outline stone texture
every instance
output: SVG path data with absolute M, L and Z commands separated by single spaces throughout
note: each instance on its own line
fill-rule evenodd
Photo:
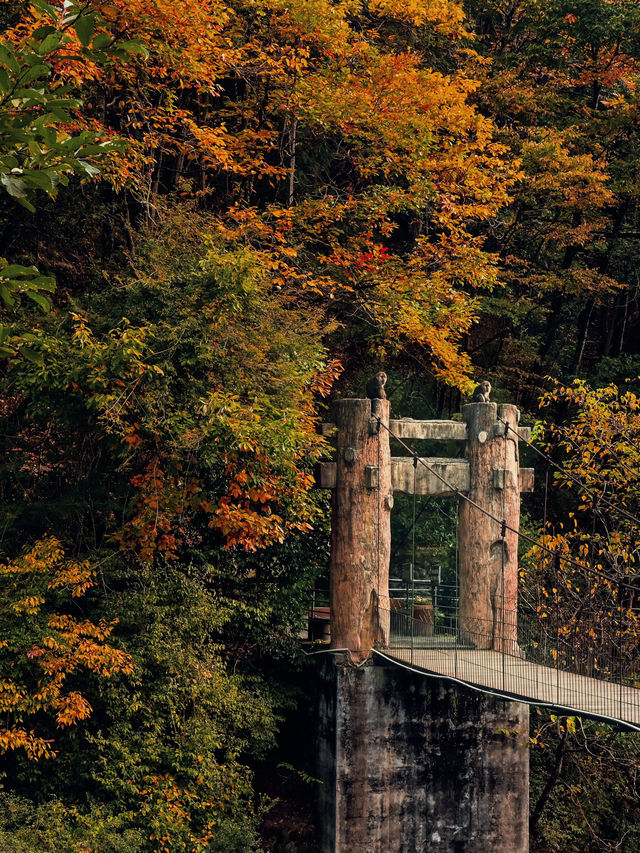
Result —
M 382 426 L 378 429 L 378 416 L 384 425 L 389 424 L 389 400 L 342 399 L 335 404 L 335 421 L 337 425 L 336 452 L 336 477 L 332 495 L 332 512 L 330 576 L 331 642 L 335 649 L 348 649 L 353 660 L 361 660 L 369 656 L 376 643 L 386 645 L 389 628 L 389 565 L 391 541 L 390 510 L 387 499 L 391 493 L 391 468 L 388 430 Z M 370 485 L 371 468 L 377 469 L 377 487 L 372 489 Z
M 332 489 L 336 487 L 337 471 L 337 463 L 334 461 L 324 461 L 319 463 L 317 467 L 316 480 L 318 487 L 323 488 Z
M 457 440 L 462 441 L 466 440 L 466 424 L 460 421 L 440 420 L 417 420 L 406 418 L 398 420 L 391 420 L 389 427 L 394 436 L 403 439 L 420 439 L 446 441 L 451 440 Z
M 321 853 L 528 853 L 528 705 L 498 700 L 462 687 L 447 687 L 445 681 L 406 671 L 399 666 L 375 663 L 359 668 L 341 666 L 328 656 L 320 666 L 319 737 L 320 817 L 323 834 Z
M 519 465 L 518 442 L 515 435 L 519 414 L 516 406 L 479 402 L 463 406 L 463 415 L 468 427 L 466 454 L 470 469 L 469 501 L 461 500 L 459 504 L 459 615 L 461 636 L 476 647 L 517 654 L 518 535 L 520 514 Z M 512 428 L 504 435 L 504 420 Z M 506 521 L 507 529 L 502 537 L 502 520 Z
M 450 496 L 456 493 L 444 483 L 460 491 L 467 492 L 470 486 L 468 461 L 434 457 L 427 457 L 422 460 L 424 464 L 419 462 L 415 470 L 415 494 L 437 496 Z M 413 494 L 414 488 L 414 471 L 413 460 L 409 457 L 393 457 L 391 461 L 392 467 L 392 483 L 393 491 L 403 492 L 407 494 Z
M 535 469 L 531 468 L 519 468 L 520 488 L 520 493 L 530 493 L 534 491 L 535 479 Z
M 461 491 L 469 491 L 469 466 L 467 460 L 458 460 L 435 458 L 425 458 L 425 462 L 430 465 L 435 464 L 436 470 L 449 482 Z M 392 457 L 392 482 L 393 490 L 413 494 L 413 469 L 412 460 L 408 457 Z M 417 494 L 448 495 L 452 493 L 446 490 L 442 482 L 432 475 L 428 476 L 424 466 L 419 466 L 424 470 L 416 475 Z M 317 473 L 317 485 L 321 488 L 336 488 L 337 462 L 327 461 L 318 464 Z M 519 468 L 520 493 L 533 492 L 535 472 L 533 468 Z

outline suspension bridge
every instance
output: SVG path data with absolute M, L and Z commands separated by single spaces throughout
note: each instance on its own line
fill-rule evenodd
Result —
M 624 624 L 638 594 L 633 587 L 597 568 L 583 585 L 605 582 L 610 592 L 607 637 L 569 610 L 551 576 L 551 597 L 542 606 L 518 599 L 518 541 L 525 538 L 545 558 L 547 571 L 559 571 L 563 563 L 584 572 L 585 566 L 520 532 L 520 495 L 533 490 L 534 470 L 520 467 L 520 444 L 530 444 L 530 430 L 519 426 L 519 411 L 511 404 L 497 405 L 485 400 L 463 406 L 463 421 L 390 420 L 386 398 L 339 400 L 334 424 L 325 427 L 335 437 L 335 460 L 321 464 L 319 486 L 333 490 L 329 607 L 331 640 L 329 649 L 368 684 L 365 665 L 373 661 L 385 666 L 379 719 L 388 715 L 386 739 L 416 754 L 410 735 L 397 720 L 408 720 L 414 712 L 411 696 L 391 696 L 395 668 L 434 684 L 435 691 L 454 690 L 443 722 L 433 710 L 434 695 L 423 703 L 430 732 L 423 732 L 422 758 L 424 773 L 448 749 L 458 750 L 470 725 L 485 733 L 483 741 L 467 747 L 462 763 L 476 762 L 478 778 L 468 772 L 457 779 L 457 792 L 483 817 L 476 830 L 463 830 L 457 811 L 445 832 L 436 816 L 425 818 L 428 827 L 436 826 L 425 849 L 456 852 L 460 832 L 469 839 L 460 849 L 522 853 L 528 849 L 524 825 L 528 795 L 528 757 L 505 744 L 489 748 L 490 731 L 513 731 L 526 744 L 529 718 L 520 709 L 533 705 L 603 721 L 631 731 L 640 731 L 640 658 L 634 633 Z M 457 576 L 454 593 L 431 581 L 428 595 L 416 595 L 421 581 L 414 576 L 416 499 L 420 494 L 457 500 Z M 358 678 L 336 669 L 333 716 L 327 732 L 343 733 L 343 756 L 352 754 L 367 767 L 367 796 L 384 787 L 395 772 L 388 766 L 383 781 L 374 765 L 389 762 L 389 748 L 368 742 L 379 723 L 372 716 L 372 696 L 354 690 Z M 393 819 L 379 803 L 376 817 L 360 795 L 353 800 L 350 763 L 336 753 L 329 778 L 340 781 L 333 826 L 343 842 L 325 845 L 324 850 L 390 850 L 391 840 L 376 841 L 384 826 L 394 825 L 400 839 L 406 819 L 400 811 Z M 411 573 L 401 594 L 390 575 L 391 535 L 390 517 L 395 493 L 413 497 Z M 421 457 L 407 441 L 464 443 L 464 458 Z M 486 697 L 489 705 L 466 705 L 466 717 L 455 716 L 462 696 Z M 512 767 L 516 796 L 496 780 L 505 765 Z M 440 782 L 431 778 L 444 810 L 448 801 Z M 414 781 L 406 781 L 408 801 L 419 794 Z M 420 681 L 409 681 L 411 694 L 421 693 Z M 339 827 L 335 821 L 340 810 L 350 819 Z M 391 456 L 391 447 L 403 449 L 405 456 Z M 491 780 L 479 779 L 489 768 Z M 442 744 L 433 740 L 436 728 Z
M 501 651 L 475 648 L 461 641 L 456 633 L 439 633 L 425 639 L 423 624 L 409 616 L 392 611 L 389 618 L 393 625 L 388 648 L 376 649 L 374 653 L 432 677 L 442 678 L 502 698 L 547 707 L 561 715 L 577 715 L 603 721 L 631 731 L 640 731 L 640 689 L 629 685 L 629 680 L 616 677 L 614 665 L 601 660 L 590 668 L 594 674 L 590 676 L 580 672 L 586 665 L 576 658 L 558 662 L 558 644 L 555 639 L 538 635 L 522 641 L 511 651 L 507 650 L 508 638 Z M 512 613 L 509 618 L 514 621 L 518 614 Z M 547 657 L 549 662 L 536 662 Z M 476 636 L 482 632 L 478 626 Z
M 425 637 L 425 623 L 413 617 L 412 602 L 421 581 L 406 582 L 403 600 L 379 594 L 380 618 L 384 642 L 376 641 L 374 653 L 428 675 L 444 678 L 493 695 L 551 708 L 561 714 L 574 714 L 602 720 L 630 730 L 640 731 L 640 674 L 634 648 L 624 648 L 621 633 L 606 649 L 589 643 L 588 626 L 564 624 L 559 612 L 542 614 L 521 609 L 518 619 L 517 582 L 517 541 L 520 492 L 533 490 L 533 470 L 518 468 L 518 442 L 531 446 L 529 429 L 519 427 L 511 405 L 497 417 L 495 404 L 476 404 L 473 408 L 491 422 L 472 421 L 471 447 L 465 459 L 423 458 L 415 454 L 405 439 L 437 441 L 468 441 L 468 424 L 458 421 L 419 421 L 408 419 L 385 422 L 378 414 L 369 419 L 368 430 L 384 432 L 408 453 L 406 457 L 390 457 L 390 493 L 400 491 L 412 495 L 415 527 L 415 502 L 417 495 L 452 496 L 462 503 L 468 530 L 461 533 L 461 600 L 435 610 L 430 618 L 429 636 Z M 366 467 L 367 486 L 379 493 L 383 482 L 378 465 Z M 326 463 L 321 477 L 323 485 L 336 486 L 337 463 Z M 501 440 L 487 464 L 485 447 L 489 438 Z M 531 543 L 555 559 L 572 562 L 525 536 Z M 489 560 L 476 561 L 480 548 L 495 556 Z M 415 566 L 415 534 L 410 566 Z M 493 584 L 479 574 L 494 574 Z M 486 482 L 473 484 L 483 471 Z M 556 464 L 546 456 L 546 464 Z M 375 568 L 380 580 L 380 565 Z M 385 598 L 390 604 L 385 613 Z M 375 462 L 381 462 L 379 450 Z

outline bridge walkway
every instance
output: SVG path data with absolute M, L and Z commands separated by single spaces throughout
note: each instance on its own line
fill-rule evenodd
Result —
M 617 682 L 589 677 L 558 668 L 531 662 L 517 656 L 490 650 L 463 648 L 427 648 L 414 645 L 414 648 L 397 646 L 379 650 L 379 654 L 409 668 L 422 671 L 428 675 L 440 676 L 488 693 L 537 705 L 549 706 L 561 713 L 585 716 L 620 725 L 625 728 L 640 731 L 640 689 Z

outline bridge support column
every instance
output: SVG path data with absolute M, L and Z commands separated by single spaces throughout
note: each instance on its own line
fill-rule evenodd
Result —
M 388 426 L 390 406 L 388 400 L 344 399 L 337 402 L 335 409 L 337 432 L 336 465 L 336 482 L 333 491 L 330 578 L 331 642 L 332 648 L 349 650 L 351 657 L 358 661 L 368 658 L 375 644 L 387 645 L 389 625 L 389 595 L 388 591 L 391 530 L 390 513 L 392 504 L 391 463 L 388 431 L 378 424 L 377 417 Z
M 461 638 L 471 642 L 477 647 L 517 654 L 518 535 L 507 528 L 503 538 L 501 520 L 516 532 L 519 528 L 520 496 L 517 425 L 520 414 L 515 406 L 480 402 L 463 406 L 463 416 L 467 424 L 467 453 L 470 469 L 470 488 L 467 497 L 500 521 L 493 520 L 467 501 L 461 499 L 459 509 L 459 544 L 460 628 Z
M 319 753 L 321 853 L 528 853 L 528 705 L 501 700 L 390 664 L 376 662 L 357 668 L 341 665 L 328 655 L 320 665 Z

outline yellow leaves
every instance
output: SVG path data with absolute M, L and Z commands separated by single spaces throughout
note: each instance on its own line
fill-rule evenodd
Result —
M 313 394 L 323 398 L 329 396 L 334 384 L 344 370 L 341 359 L 336 358 L 331 360 L 325 365 L 321 367 L 314 377 L 311 384 L 311 390 Z
M 39 612 L 41 605 L 45 602 L 45 598 L 43 596 L 36 595 L 32 596 L 28 596 L 20 600 L 12 602 L 9 606 L 17 613 L 34 614 Z
M 69 589 L 73 598 L 81 596 L 91 587 L 95 584 L 95 573 L 88 560 L 84 561 L 69 561 L 64 564 L 48 584 L 48 589 Z
M 80 315 L 72 311 L 70 314 L 74 324 L 73 339 L 82 347 L 86 346 L 90 341 L 92 337 L 92 333 L 87 324 L 87 320 Z
M 15 561 L 0 564 L 0 576 L 15 577 L 13 584 L 15 585 L 21 582 L 20 576 L 27 578 L 31 575 L 37 576 L 48 573 L 57 568 L 65 556 L 60 543 L 56 538 L 50 538 L 38 541 L 31 549 Z
M 461 25 L 464 19 L 464 13 L 461 5 L 450 0 L 431 0 L 427 3 L 422 0 L 371 0 L 369 7 L 373 13 L 390 17 L 418 26 L 428 23 L 433 25 L 447 33 L 454 33 L 456 38 L 467 33 L 461 29 Z
M 92 707 L 82 695 L 77 691 L 73 691 L 55 700 L 51 705 L 56 712 L 56 719 L 58 726 L 63 727 L 72 725 L 81 720 L 88 718 L 92 711 Z
M 37 737 L 33 731 L 29 732 L 21 728 L 18 727 L 9 729 L 7 728 L 0 729 L 0 753 L 23 749 L 29 758 L 33 760 L 38 760 L 41 758 L 50 758 L 55 757 L 55 752 L 51 746 L 52 741 Z
M 568 140 L 559 131 L 547 130 L 542 134 L 525 143 L 522 149 L 522 165 L 527 178 L 519 195 L 524 202 L 546 209 L 555 209 L 558 215 L 545 223 L 545 236 L 560 246 L 583 245 L 592 240 L 596 234 L 602 231 L 607 221 L 603 210 L 614 201 L 613 191 L 607 187 L 608 177 L 606 171 L 597 164 L 592 155 L 573 151 Z
M 574 413 L 572 420 L 556 428 L 551 435 L 553 442 L 562 452 L 566 461 L 567 475 L 561 472 L 555 477 L 560 484 L 575 491 L 580 499 L 580 509 L 590 508 L 604 487 L 607 495 L 607 514 L 611 518 L 616 516 L 616 504 L 623 510 L 628 501 L 635 498 L 634 473 L 640 469 L 640 456 L 637 450 L 637 436 L 640 431 L 640 420 L 635 395 L 621 392 L 617 386 L 611 385 L 591 390 L 584 382 L 576 381 L 570 386 L 555 385 L 542 399 L 542 405 L 548 406 L 555 401 L 563 401 L 571 406 Z M 606 553 L 614 553 L 624 563 L 633 557 L 633 552 L 620 538 L 620 531 L 611 530 Z M 579 488 L 572 478 L 584 483 L 585 488 Z
M 46 593 L 55 591 L 57 597 L 64 595 L 78 597 L 95 584 L 95 571 L 88 561 L 68 560 L 58 540 L 50 538 L 36 543 L 29 551 L 13 562 L 0 566 L 6 619 L 13 619 L 14 612 L 29 618 L 34 640 L 25 655 L 22 638 L 15 650 L 10 639 L 3 639 L 1 645 L 5 650 L 5 660 L 17 659 L 33 668 L 28 678 L 28 687 L 13 679 L 14 667 L 10 665 L 11 676 L 0 680 L 0 711 L 6 715 L 6 728 L 0 730 L 0 752 L 22 748 L 30 758 L 52 757 L 55 753 L 49 742 L 25 730 L 22 724 L 25 717 L 44 712 L 53 714 L 58 726 L 68 726 L 87 718 L 91 712 L 91 706 L 77 690 L 65 692 L 66 678 L 82 667 L 103 677 L 132 672 L 131 655 L 105 644 L 117 621 L 96 623 L 55 612 L 41 613 L 44 606 L 52 609 Z
M 527 280 L 531 289 L 540 293 L 547 291 L 559 291 L 585 298 L 593 298 L 598 305 L 611 293 L 622 288 L 624 285 L 597 270 L 574 267 L 570 269 L 557 271 L 546 271 L 541 274 L 528 275 Z M 598 229 L 602 223 L 592 221 L 581 227 L 573 228 L 569 230 L 565 227 L 560 227 L 557 231 L 551 227 L 548 231 L 548 237 L 557 239 L 558 245 L 578 244 L 583 240 L 589 240 L 594 228 Z

